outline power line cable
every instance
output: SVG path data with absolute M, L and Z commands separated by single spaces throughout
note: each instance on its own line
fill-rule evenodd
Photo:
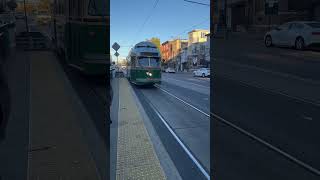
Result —
M 186 0 L 183 1 L 187 2 L 192 3 L 200 5 L 210 6 L 210 4 L 203 3 L 194 1 Z
M 145 20 L 142 25 L 137 32 L 135 37 L 136 37 L 131 46 L 133 46 L 133 45 L 135 42 L 138 36 L 142 30 L 149 19 L 153 13 L 153 10 L 157 7 L 159 0 L 156 0 L 153 6 Z
M 211 19 L 209 18 L 208 18 L 203 21 L 201 21 L 201 22 L 194 25 L 187 29 L 186 29 L 180 33 L 175 35 L 176 36 L 167 36 L 170 37 L 176 37 L 182 34 L 188 32 L 186 31 L 190 31 L 191 28 L 191 30 L 200 25 L 203 24 L 209 20 Z

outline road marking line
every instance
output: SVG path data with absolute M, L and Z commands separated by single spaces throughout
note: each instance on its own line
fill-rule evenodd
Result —
M 276 147 L 267 142 L 260 138 L 241 128 L 230 122 L 215 114 L 211 112 L 210 114 L 217 119 L 228 125 L 246 135 L 262 144 L 275 151 L 284 156 L 288 159 L 292 161 L 306 169 L 319 176 L 320 176 L 320 171 L 307 164 L 300 160 L 287 153 Z M 210 117 L 210 115 L 204 112 L 192 105 L 188 103 L 174 95 L 167 91 L 161 88 L 156 85 L 156 87 L 165 92 L 171 96 L 175 98 L 189 106 L 193 108 L 207 116 Z
M 166 121 L 154 106 L 150 103 L 152 109 L 154 110 L 157 115 L 165 125 L 170 132 L 174 137 L 176 140 L 187 154 L 196 165 L 202 173 L 206 178 L 206 179 L 210 180 L 210 176 L 209 175 L 199 162 L 193 155 L 176 134 L 168 124 Z
M 237 80 L 233 78 L 229 75 L 220 75 L 220 77 L 234 81 L 235 81 L 245 86 L 250 87 L 254 87 L 260 89 L 261 89 L 270 93 L 275 94 L 281 95 L 287 97 L 291 99 L 297 100 L 306 103 L 311 104 L 317 107 L 320 107 L 320 103 L 316 102 L 317 101 L 313 102 L 306 99 L 293 96 L 287 94 L 283 92 L 277 91 L 270 89 L 267 88 L 263 86 L 256 83 L 257 84 L 241 81 L 242 80 Z
M 171 80 L 185 83 L 189 83 L 197 86 L 207 88 L 207 89 L 211 87 L 209 87 L 205 86 L 194 83 L 186 81 L 178 80 L 171 78 L 166 77 L 168 78 L 166 79 L 171 79 Z M 164 80 L 164 79 L 163 78 L 163 80 Z
M 212 116 L 226 124 L 230 126 L 244 134 L 253 139 L 257 141 L 271 149 L 286 157 L 288 159 L 292 161 L 306 169 L 319 176 L 320 176 L 320 171 L 307 164 L 300 160 L 287 153 L 276 147 L 267 142 L 260 138 L 239 127 L 228 121 L 217 115 L 213 113 L 210 113 Z
M 308 116 L 302 115 L 302 118 L 306 120 L 312 121 L 314 119 L 312 117 Z
M 207 116 L 208 117 L 210 117 L 210 115 L 201 110 L 187 102 L 183 100 L 169 92 L 165 90 L 157 85 L 154 86 L 160 89 L 160 90 L 168 94 L 182 102 L 193 108 L 203 114 Z
M 320 85 L 320 81 L 318 81 L 310 79 L 299 77 L 299 76 L 287 73 L 285 73 L 269 70 L 255 66 L 250 65 L 246 65 L 238 63 L 232 62 L 226 62 L 219 59 L 220 60 L 214 60 L 220 63 L 222 63 L 236 66 L 245 68 L 252 69 L 263 72 L 272 74 L 281 76 L 286 78 L 290 78 L 304 82 L 310 83 L 318 85 Z

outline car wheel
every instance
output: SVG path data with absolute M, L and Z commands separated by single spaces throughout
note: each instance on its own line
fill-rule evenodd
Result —
M 304 50 L 305 46 L 304 39 L 302 37 L 298 37 L 295 42 L 295 48 L 298 50 Z
M 205 73 L 203 73 L 202 75 L 203 79 L 205 77 Z
M 272 38 L 269 34 L 267 37 L 266 35 L 265 42 L 265 46 L 267 47 L 271 47 L 273 45 L 272 42 Z

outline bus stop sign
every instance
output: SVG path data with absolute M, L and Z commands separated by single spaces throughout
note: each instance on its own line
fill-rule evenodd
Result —
M 265 0 L 265 15 L 278 15 L 278 9 L 279 3 L 278 1 L 280 0 Z

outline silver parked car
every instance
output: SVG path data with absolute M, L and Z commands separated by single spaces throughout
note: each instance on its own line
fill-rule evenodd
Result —
M 302 50 L 307 47 L 315 45 L 315 46 L 319 46 L 320 44 L 320 22 L 312 21 L 292 21 L 294 22 L 289 22 L 279 26 L 272 30 L 266 33 L 264 39 L 265 45 L 268 47 L 275 45 L 276 46 L 281 46 L 294 47 L 299 50 Z

